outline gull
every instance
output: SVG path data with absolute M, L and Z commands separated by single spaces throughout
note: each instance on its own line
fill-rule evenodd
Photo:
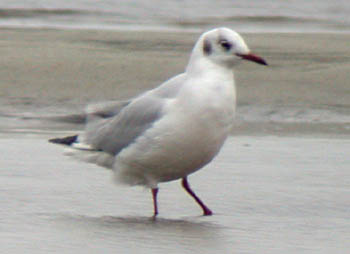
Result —
M 248 60 L 263 65 L 267 65 L 265 60 L 251 52 L 241 36 L 236 32 L 227 28 L 216 28 L 202 34 L 195 44 L 184 73 L 175 76 L 157 87 L 129 100 L 110 103 L 106 105 L 88 106 L 86 111 L 87 117 L 85 129 L 82 134 L 59 138 L 49 139 L 50 142 L 71 146 L 71 151 L 67 154 L 82 160 L 112 169 L 115 181 L 132 186 L 139 185 L 150 188 L 153 200 L 153 218 L 157 216 L 158 212 L 157 197 L 160 183 L 181 179 L 182 185 L 189 195 L 196 201 L 203 211 L 203 215 L 213 215 L 212 211 L 206 206 L 190 187 L 187 177 L 209 163 L 219 152 L 230 132 L 234 119 L 236 104 L 236 92 L 233 71 L 233 67 L 243 60 Z

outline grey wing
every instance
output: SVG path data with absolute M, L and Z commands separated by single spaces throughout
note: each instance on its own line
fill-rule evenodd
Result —
M 132 100 L 123 102 L 118 106 L 111 104 L 110 110 L 104 106 L 104 110 L 93 110 L 88 108 L 88 120 L 84 134 L 78 139 L 93 149 L 103 151 L 115 155 L 134 141 L 162 117 L 164 106 L 169 99 L 176 97 L 184 82 L 185 78 L 185 74 L 180 74 L 169 80 L 158 87 Z
M 119 153 L 124 148 L 135 141 L 139 136 L 154 124 L 157 120 L 161 118 L 165 100 L 157 96 L 148 93 L 147 96 L 142 96 L 134 100 L 122 109 L 119 113 L 112 117 L 108 118 L 91 118 L 88 123 L 85 132 L 82 137 L 83 143 L 88 144 L 91 148 L 109 153 L 115 155 Z

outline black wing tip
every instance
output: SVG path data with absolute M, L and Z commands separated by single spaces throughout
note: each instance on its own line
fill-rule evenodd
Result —
M 62 138 L 54 138 L 47 140 L 51 143 L 67 145 L 71 145 L 73 143 L 77 141 L 78 135 L 72 135 L 74 136 L 69 136 Z

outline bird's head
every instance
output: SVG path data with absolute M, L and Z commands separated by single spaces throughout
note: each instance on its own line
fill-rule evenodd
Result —
M 231 68 L 241 60 L 246 60 L 254 62 L 263 65 L 267 65 L 267 62 L 262 58 L 252 53 L 251 52 L 241 36 L 236 32 L 230 29 L 226 28 L 218 28 L 209 31 L 201 35 L 201 36 L 196 44 L 193 54 L 196 54 L 206 58 L 211 61 L 215 63 L 226 67 Z

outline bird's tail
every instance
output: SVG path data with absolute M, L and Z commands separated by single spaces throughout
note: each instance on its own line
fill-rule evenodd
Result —
M 89 145 L 84 143 L 80 143 L 78 139 L 78 135 L 72 135 L 74 136 L 69 136 L 61 138 L 57 138 L 49 139 L 49 142 L 57 144 L 61 144 L 67 146 L 68 146 L 64 153 L 65 155 L 70 156 L 78 160 L 96 164 L 103 167 L 111 169 L 113 167 L 115 156 L 104 152 L 100 150 L 97 150 L 93 147 Z
M 61 138 L 55 138 L 49 139 L 49 142 L 58 144 L 62 144 L 65 145 L 70 146 L 77 141 L 78 135 L 72 135 L 74 136 L 69 136 Z

